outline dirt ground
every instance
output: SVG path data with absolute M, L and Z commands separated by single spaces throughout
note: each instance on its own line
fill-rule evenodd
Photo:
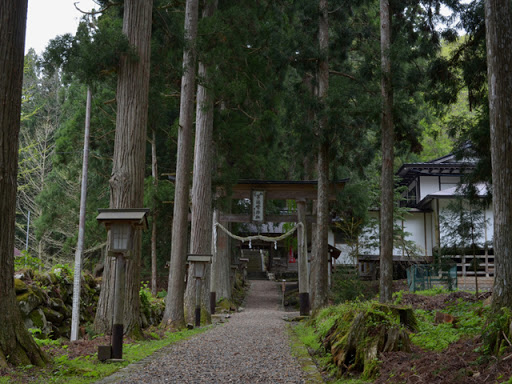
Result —
M 62 346 L 58 347 L 46 346 L 42 347 L 45 352 L 51 356 L 54 357 L 64 354 L 68 355 L 69 359 L 73 359 L 81 356 L 92 355 L 98 351 L 98 346 L 111 345 L 111 340 L 110 336 L 102 336 L 92 339 L 82 339 L 71 342 L 72 341 L 63 341 Z M 161 329 L 152 328 L 151 331 L 157 334 L 161 337 L 164 337 L 165 331 Z M 124 337 L 123 344 L 137 343 L 137 341 L 126 337 Z M 146 332 L 145 336 L 149 339 L 151 338 Z
M 412 353 L 397 352 L 385 353 L 380 356 L 381 363 L 381 375 L 374 383 L 380 384 L 389 383 L 417 383 L 440 384 L 467 383 L 506 383 L 512 375 L 512 354 L 506 354 L 500 358 L 486 356 L 474 351 L 483 344 L 479 337 L 470 339 L 460 340 L 450 346 L 447 350 L 440 352 L 425 351 L 415 346 Z M 403 304 L 427 310 L 442 310 L 459 299 L 470 301 L 480 300 L 489 297 L 490 293 L 485 293 L 477 298 L 472 294 L 465 292 L 454 292 L 454 293 L 439 295 L 431 297 L 425 297 L 412 294 L 404 294 L 402 298 Z

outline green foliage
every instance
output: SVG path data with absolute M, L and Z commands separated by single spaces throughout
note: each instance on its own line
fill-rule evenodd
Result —
M 377 376 L 380 365 L 377 355 L 386 344 L 387 351 L 410 350 L 410 345 L 406 330 L 415 330 L 417 326 L 412 310 L 405 307 L 396 307 L 380 304 L 374 301 L 350 302 L 325 308 L 317 313 L 312 319 L 310 325 L 323 347 L 321 351 L 328 361 L 324 364 L 331 365 L 336 376 L 358 372 L 363 380 L 371 380 Z M 316 340 L 310 334 L 307 339 Z
M 54 340 L 50 338 L 42 338 L 42 333 L 41 329 L 37 328 L 28 328 L 28 330 L 32 335 L 34 340 L 39 347 L 49 346 L 56 347 L 62 347 L 62 340 L 58 339 Z
M 28 268 L 33 270 L 37 270 L 42 267 L 43 267 L 43 263 L 42 262 L 39 258 L 31 256 L 26 250 L 22 250 L 24 251 L 21 251 L 21 255 L 17 257 L 16 256 L 14 260 L 14 264 L 15 272 L 24 268 Z
M 361 280 L 357 267 L 338 265 L 335 271 L 332 275 L 332 287 L 330 291 L 331 298 L 335 304 L 342 303 L 347 301 L 366 300 L 373 298 L 375 296 L 375 292 L 370 287 L 371 282 Z
M 436 351 L 441 351 L 447 348 L 450 344 L 459 340 L 461 334 L 454 328 L 452 324 L 442 324 L 434 325 L 434 313 L 430 313 L 422 310 L 417 310 L 415 311 L 418 321 L 419 328 L 418 332 L 411 334 L 410 337 L 412 343 L 423 348 Z
M 143 282 L 141 285 L 139 292 L 139 296 L 141 301 L 142 306 L 150 306 L 152 302 L 154 299 L 151 293 L 148 282 Z
M 488 323 L 487 323 L 483 332 L 484 346 L 484 353 L 488 354 L 497 355 L 503 354 L 504 350 L 509 347 L 509 342 L 511 335 L 510 325 L 512 321 L 512 310 L 504 307 L 500 311 L 489 314 Z
M 96 331 L 93 323 L 89 323 L 85 325 L 85 331 L 89 339 L 89 340 L 93 340 L 98 337 L 102 336 L 102 334 L 98 334 Z
M 313 356 L 316 363 L 324 372 L 328 372 L 332 377 L 336 377 L 336 367 L 332 361 L 332 356 L 322 348 L 321 340 L 318 335 L 315 329 L 310 323 L 302 322 L 293 327 L 293 331 L 301 343 L 305 345 L 311 355 Z
M 294 331 L 304 345 L 308 348 L 314 351 L 318 350 L 321 346 L 320 340 L 317 334 L 313 328 L 305 323 L 306 322 L 302 322 L 294 326 Z
M 92 16 L 87 16 L 88 20 L 80 21 L 75 37 L 68 33 L 51 40 L 43 56 L 45 67 L 49 73 L 62 68 L 67 75 L 74 75 L 82 82 L 90 85 L 101 76 L 116 71 L 122 56 L 128 55 L 132 60 L 136 60 L 136 55 L 131 48 L 126 37 L 122 32 L 122 19 L 110 16 L 108 11 L 100 19 L 96 19 Z
M 414 292 L 418 295 L 423 296 L 435 296 L 437 295 L 449 293 L 451 291 L 446 288 L 442 286 L 438 286 L 430 289 L 418 291 Z
M 405 324 L 396 316 L 391 316 L 388 308 L 373 301 L 357 302 L 347 302 L 339 305 L 326 307 L 321 310 L 309 321 L 301 324 L 295 328 L 301 339 L 315 354 L 322 357 L 317 362 L 321 362 L 327 371 L 332 364 L 332 360 L 338 354 L 333 351 L 349 339 L 348 333 L 353 331 L 353 323 L 361 320 L 361 314 L 365 313 L 364 331 L 372 335 L 378 334 L 377 330 L 384 326 L 401 328 L 408 327 L 412 330 L 410 337 L 411 342 L 419 347 L 439 352 L 443 351 L 451 344 L 465 338 L 472 338 L 481 334 L 489 313 L 489 309 L 484 307 L 481 301 L 466 301 L 459 299 L 446 307 L 442 311 L 455 317 L 455 325 L 446 323 L 435 324 L 435 317 L 436 311 L 419 309 L 413 311 L 415 320 Z M 488 335 L 497 335 L 496 330 L 508 329 L 512 312 L 508 311 L 498 318 L 497 322 L 487 326 Z M 453 294 L 441 288 L 437 288 L 422 292 L 415 295 L 431 296 Z M 367 373 L 372 375 L 378 372 L 378 361 L 374 361 L 374 365 L 370 364 Z M 403 298 L 404 292 L 394 294 L 395 303 L 399 305 Z M 505 340 L 502 336 L 499 346 L 504 351 Z M 366 339 L 359 342 L 363 345 L 368 342 Z M 346 377 L 342 377 L 339 382 L 343 384 Z M 321 346 L 328 344 L 326 352 Z M 363 381 L 369 377 L 360 376 Z M 364 328 L 357 328 L 359 333 Z
M 72 278 L 74 274 L 74 269 L 70 266 L 72 265 L 59 263 L 54 265 L 51 269 L 52 272 L 60 279 L 62 279 L 66 277 L 70 277 Z
M 456 326 L 447 323 L 435 324 L 435 311 L 427 311 L 419 309 L 415 310 L 416 317 L 418 321 L 418 331 L 410 335 L 410 339 L 414 344 L 423 348 L 439 352 L 445 350 L 450 344 L 455 342 L 462 338 L 471 338 L 481 333 L 485 322 L 485 317 L 483 313 L 481 302 L 471 303 L 459 301 L 446 309 L 446 313 L 450 314 L 456 318 Z M 445 292 L 442 291 L 438 294 Z

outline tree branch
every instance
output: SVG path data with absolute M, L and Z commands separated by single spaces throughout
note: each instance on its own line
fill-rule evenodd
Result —
M 124 3 L 120 2 L 112 2 L 108 4 L 105 8 L 98 10 L 100 11 L 87 12 L 80 9 L 77 5 L 80 2 L 76 2 L 74 3 L 75 9 L 76 9 L 80 12 L 85 15 L 95 15 L 100 14 L 104 12 L 108 9 L 114 6 L 122 5 Z
M 350 75 L 340 72 L 332 70 L 329 70 L 329 74 L 337 75 L 340 76 L 345 77 L 351 79 L 355 81 L 357 81 L 358 80 L 354 77 Z

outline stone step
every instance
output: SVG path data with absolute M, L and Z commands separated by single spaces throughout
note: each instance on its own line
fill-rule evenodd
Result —
M 249 274 L 247 275 L 249 280 L 268 280 L 268 277 L 266 272 L 254 272 L 252 271 L 247 273 Z

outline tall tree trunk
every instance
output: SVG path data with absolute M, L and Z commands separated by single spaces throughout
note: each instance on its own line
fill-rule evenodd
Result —
M 211 185 L 212 164 L 213 104 L 213 96 L 206 86 L 199 85 L 197 95 L 196 128 L 192 193 L 192 209 L 191 240 L 190 249 L 192 254 L 211 254 L 212 212 L 212 200 Z M 194 313 L 196 288 L 190 267 L 185 296 L 185 310 L 188 322 L 192 322 Z M 202 294 L 202 308 L 209 313 L 210 267 L 202 282 L 202 291 L 207 294 Z M 207 70 L 203 64 L 199 63 L 199 77 L 207 80 Z
M 217 229 L 217 238 L 216 251 L 215 259 L 212 266 L 215 282 L 215 291 L 217 300 L 222 298 L 231 300 L 232 296 L 230 275 L 231 257 L 230 259 L 231 239 L 224 231 Z M 229 222 L 221 222 L 219 223 L 229 230 L 231 229 Z M 228 202 L 229 206 L 225 208 L 231 213 L 231 199 Z M 216 209 L 217 217 L 221 214 Z
M 151 287 L 152 295 L 155 296 L 157 295 L 157 248 L 156 244 L 157 240 L 157 220 L 158 216 L 156 200 L 156 196 L 154 196 L 152 204 L 152 224 L 151 247 Z M 156 149 L 156 133 L 153 128 L 151 146 L 152 150 L 152 170 L 153 186 L 155 190 L 155 194 L 158 187 L 158 169 Z
M 510 0 L 485 0 L 485 7 L 488 78 L 490 126 L 493 191 L 494 231 L 495 278 L 493 288 L 492 305 L 495 310 L 499 310 L 503 307 L 512 308 L 512 248 L 512 183 L 512 48 L 512 12 Z
M 123 31 L 138 56 L 135 60 L 127 56 L 121 58 L 118 77 L 117 96 L 117 112 L 112 175 L 110 181 L 110 208 L 143 208 L 143 200 L 148 111 L 148 98 L 150 67 L 150 51 L 152 16 L 152 0 L 143 1 L 127 0 L 124 3 Z M 140 282 L 141 232 L 137 230 L 133 242 L 133 256 L 126 261 L 126 286 L 124 310 L 124 332 L 133 334 L 140 331 L 140 302 L 139 298 Z M 105 263 L 104 277 L 95 319 L 95 330 L 102 332 L 109 332 L 111 328 L 114 293 L 115 259 L 107 257 Z
M 185 325 L 184 308 L 184 284 L 187 248 L 188 218 L 188 213 L 191 153 L 192 138 L 196 66 L 196 56 L 195 43 L 197 35 L 198 11 L 198 0 L 187 0 L 186 4 L 185 27 L 185 47 L 183 55 L 183 74 L 181 82 L 181 91 L 179 124 L 174 207 L 172 230 L 172 239 L 168 291 L 162 324 L 175 328 L 180 328 Z
M 306 204 L 306 200 L 296 200 L 298 221 L 303 226 L 299 228 L 297 232 L 298 252 L 299 257 L 298 264 L 298 285 L 300 309 L 300 315 L 309 315 L 310 311 L 309 282 L 308 266 L 307 243 L 307 233 Z
M 328 0 L 319 0 L 320 13 L 319 24 L 319 42 L 320 56 L 318 74 L 318 98 L 323 107 L 319 117 L 318 135 L 320 140 L 317 161 L 318 182 L 317 209 L 316 242 L 315 253 L 313 257 L 313 264 L 312 268 L 314 276 L 312 280 L 311 295 L 311 309 L 315 311 L 328 304 L 328 241 L 329 211 L 328 207 L 329 201 L 329 182 L 328 178 L 329 168 L 329 162 L 328 158 L 329 150 L 329 144 L 326 137 L 327 123 L 327 110 L 326 101 L 328 89 L 329 79 L 328 46 Z
M 204 63 L 198 62 L 198 76 L 200 80 L 197 89 L 196 128 L 193 171 L 191 237 L 190 249 L 192 254 L 211 254 L 212 246 L 212 178 L 214 98 L 209 82 L 208 69 Z M 194 281 L 192 268 L 189 268 L 185 298 L 185 310 L 187 321 L 193 323 L 194 315 L 196 292 L 196 285 Z M 202 281 L 201 295 L 202 301 L 201 306 L 202 318 L 209 318 L 210 312 L 210 279 L 211 269 L 209 265 Z M 217 7 L 217 1 L 206 0 L 203 11 L 202 18 L 212 17 Z
M 391 16 L 389 0 L 380 0 L 380 9 L 381 47 L 381 68 L 382 72 L 381 83 L 382 110 L 381 123 L 382 147 L 381 201 L 380 246 L 380 302 L 389 302 L 392 298 L 393 266 L 393 207 L 394 185 L 393 169 L 394 159 L 394 127 L 392 111 L 393 103 L 393 94 L 391 76 L 391 60 L 390 56 L 391 40 Z
M 84 244 L 85 232 L 86 210 L 87 186 L 89 148 L 90 126 L 92 95 L 92 93 L 90 85 L 87 89 L 86 114 L 85 121 L 83 158 L 80 203 L 79 224 L 77 247 L 75 254 L 74 277 L 73 297 L 72 308 L 72 319 L 70 340 L 75 342 L 78 338 L 79 323 L 80 315 L 80 304 L 81 282 L 81 267 Z
M 0 141 L 0 291 L 0 367 L 7 367 L 7 362 L 18 365 L 26 365 L 31 364 L 41 366 L 46 363 L 47 358 L 35 343 L 25 327 L 17 305 L 14 284 L 14 249 L 16 193 L 17 184 L 18 138 L 20 127 L 22 81 L 23 77 L 24 44 L 25 38 L 27 7 L 27 0 L 5 0 L 0 3 L 0 74 Z

